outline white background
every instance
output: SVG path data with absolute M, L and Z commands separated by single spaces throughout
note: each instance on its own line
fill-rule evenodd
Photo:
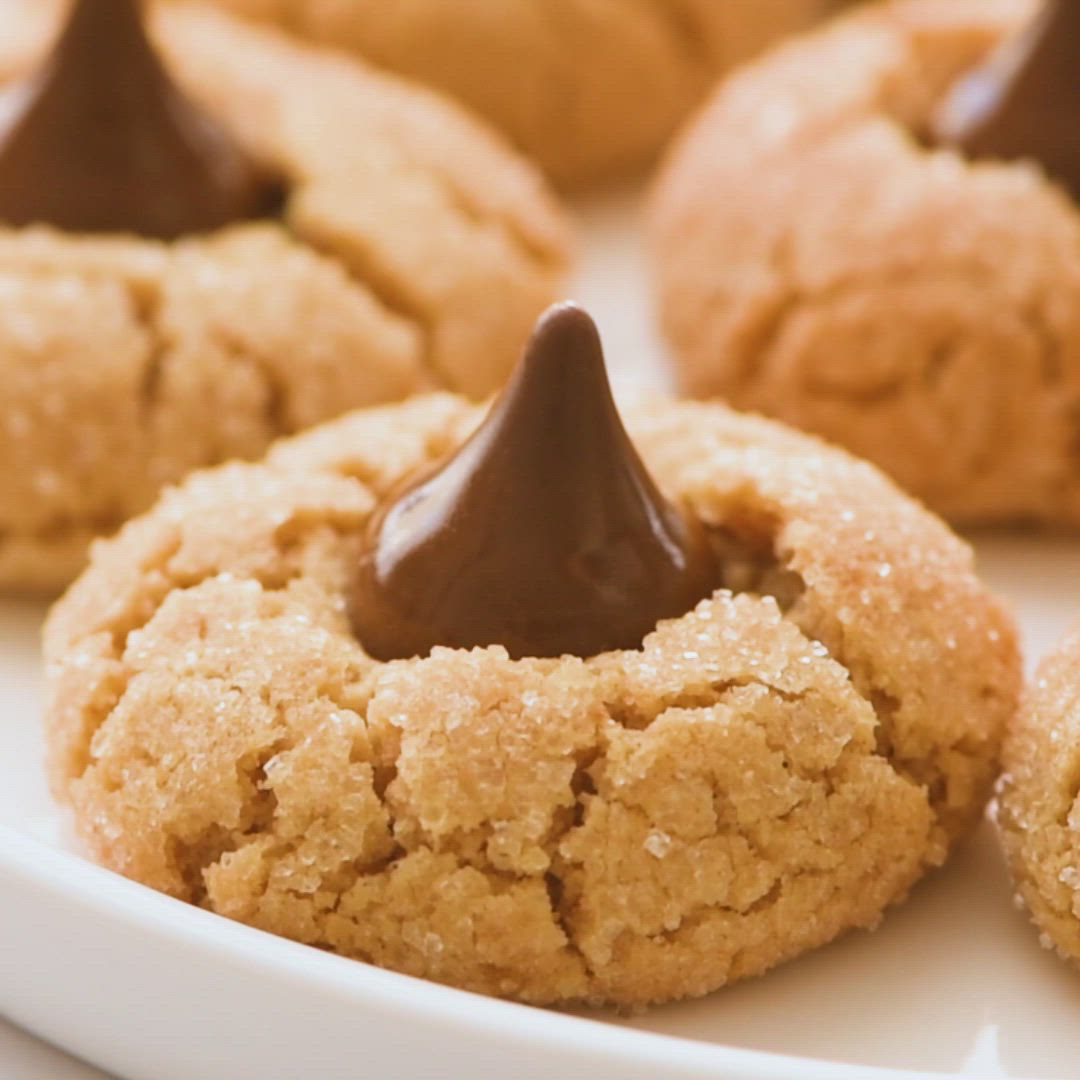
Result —
M 106 1075 L 46 1046 L 30 1036 L 0 1020 L 0 1076 L 5 1080 L 102 1080 Z

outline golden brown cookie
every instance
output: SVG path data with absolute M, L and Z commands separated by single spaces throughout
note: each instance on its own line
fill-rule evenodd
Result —
M 1000 42 L 1025 25 L 1036 6 L 1026 0 L 898 0 L 894 4 L 872 5 L 746 69 L 721 88 L 674 152 L 654 194 L 652 233 L 664 324 L 677 351 L 682 385 L 696 396 L 719 396 L 829 437 L 886 468 L 901 484 L 942 513 L 961 522 L 1039 521 L 1080 526 L 1080 470 L 1076 451 L 1080 393 L 1080 212 L 1069 197 L 1030 163 L 968 163 L 954 152 L 928 149 L 920 139 L 946 90 Z
M 382 66 L 452 94 L 496 125 L 563 185 L 578 185 L 608 179 L 646 165 L 687 112 L 703 97 L 721 71 L 759 51 L 770 42 L 805 25 L 835 5 L 833 0 L 471 0 L 467 4 L 430 0 L 216 0 L 236 12 L 281 25 L 306 38 L 352 51 Z
M 533 321 L 556 291 L 568 257 L 564 221 L 536 175 L 450 102 L 350 61 L 312 49 L 209 8 L 179 4 L 159 13 L 154 30 L 170 68 L 186 90 L 221 119 L 255 156 L 285 177 L 289 192 L 282 218 L 168 244 L 131 237 L 79 236 L 41 229 L 0 230 L 0 502 L 0 589 L 57 589 L 81 568 L 89 541 L 150 504 L 163 483 L 220 460 L 259 455 L 273 438 L 353 408 L 440 386 L 481 397 L 500 385 Z M 56 26 L 57 5 L 38 0 L 11 0 L 0 7 L 0 87 L 32 68 Z
M 1004 775 L 999 796 L 998 825 L 1019 895 L 1039 930 L 1041 943 L 1075 964 L 1080 962 L 1080 735 L 1080 630 L 1076 630 L 1042 663 L 1015 724 L 1010 728 L 1004 752 Z
M 49 768 L 55 793 L 72 805 L 78 830 L 92 855 L 111 869 L 212 911 L 343 955 L 478 991 L 539 1003 L 586 1001 L 630 1007 L 696 995 L 768 969 L 853 927 L 870 927 L 977 824 L 997 770 L 999 738 L 1016 705 L 1020 666 L 1013 624 L 974 576 L 970 549 L 869 466 L 777 425 L 712 405 L 659 403 L 630 417 L 629 428 L 656 481 L 706 523 L 725 586 L 686 615 L 660 624 L 640 648 L 583 659 L 511 660 L 499 646 L 465 652 L 438 648 L 427 658 L 377 664 L 354 638 L 346 604 L 372 507 L 401 478 L 460 444 L 481 414 L 462 399 L 440 394 L 353 415 L 276 446 L 264 465 L 234 464 L 198 474 L 95 550 L 91 567 L 53 611 L 46 630 Z

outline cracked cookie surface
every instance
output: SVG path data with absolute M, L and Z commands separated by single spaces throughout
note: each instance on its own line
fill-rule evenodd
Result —
M 351 51 L 389 69 L 452 94 L 497 126 L 562 185 L 580 185 L 615 177 L 646 165 L 687 112 L 703 97 L 721 72 L 830 10 L 835 0 L 472 0 L 466 5 L 436 0 L 332 0 L 216 0 L 236 13 L 272 22 L 306 38 Z
M 69 235 L 45 229 L 0 230 L 0 456 L 9 465 L 0 476 L 0 589 L 57 590 L 81 569 L 90 540 L 148 506 L 161 486 L 195 467 L 261 454 L 272 439 L 356 407 L 397 400 L 420 390 L 444 387 L 479 397 L 501 385 L 538 313 L 556 295 L 567 255 L 563 220 L 536 175 L 450 102 L 359 65 L 297 44 L 210 8 L 180 3 L 157 14 L 155 34 L 178 81 L 288 183 L 282 218 L 167 244 L 127 237 Z M 59 5 L 45 0 L 11 0 L 0 7 L 0 86 L 32 67 L 55 26 Z
M 436 650 L 427 658 L 378 664 L 354 638 L 345 605 L 367 519 L 379 498 L 406 474 L 460 444 L 481 414 L 457 397 L 437 395 L 352 415 L 275 446 L 265 464 L 227 466 L 197 474 L 95 551 L 91 566 L 51 614 L 46 631 L 49 769 L 56 795 L 71 804 L 82 840 L 104 866 L 215 912 L 340 954 L 482 992 L 545 1004 L 585 1001 L 629 1007 L 702 994 L 768 968 L 855 927 L 870 927 L 977 824 L 996 771 L 1000 733 L 1015 709 L 1020 670 L 1013 624 L 975 578 L 969 549 L 870 467 L 807 437 L 715 405 L 661 404 L 629 416 L 627 426 L 665 493 L 685 499 L 707 526 L 723 571 L 717 593 L 683 617 L 660 624 L 639 649 L 578 658 L 510 660 L 503 649 Z
M 695 396 L 717 396 L 821 434 L 876 462 L 913 493 L 953 520 L 976 523 L 1024 520 L 1080 526 L 1080 458 L 1077 453 L 1077 419 L 1080 414 L 1080 213 L 1068 196 L 1029 163 L 968 162 L 951 151 L 932 151 L 921 140 L 948 87 L 1036 11 L 1029 0 L 898 0 L 870 6 L 746 69 L 721 88 L 672 155 L 653 198 L 652 234 L 664 323 L 679 355 L 681 382 Z
M 1017 721 L 1010 727 L 1003 757 L 1004 772 L 997 806 L 997 822 L 1019 896 L 1040 932 L 1041 943 L 1075 965 L 1080 965 L 1080 628 L 1075 628 L 1054 652 L 1043 661 L 1027 694 Z

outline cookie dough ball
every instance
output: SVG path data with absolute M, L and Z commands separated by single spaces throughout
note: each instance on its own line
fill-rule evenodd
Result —
M 89 542 L 150 505 L 162 485 L 199 466 L 260 455 L 272 439 L 359 406 L 381 403 L 440 386 L 481 397 L 497 387 L 513 364 L 537 313 L 556 295 L 568 256 L 564 221 L 537 175 L 452 103 L 350 61 L 312 49 L 209 8 L 177 3 L 159 13 L 153 29 L 175 79 L 287 184 L 281 217 L 167 244 L 129 236 L 77 235 L 39 228 L 0 230 L 0 523 L 0 589 L 55 590 L 81 569 Z M 0 6 L 0 87 L 33 68 L 56 28 L 59 6 L 42 0 L 11 0 Z
M 1080 962 L 1080 797 L 1076 778 L 1080 771 L 1080 628 L 1076 629 L 1041 665 L 1018 718 L 1008 734 L 1004 756 L 1004 773 L 998 807 L 998 825 L 1019 895 L 1041 933 L 1041 943 L 1075 964 Z
M 997 769 L 1000 736 L 1017 703 L 1019 666 L 1014 626 L 973 575 L 971 551 L 870 467 L 809 438 L 716 405 L 660 404 L 628 418 L 631 434 L 665 493 L 684 499 L 707 527 L 721 567 L 716 595 L 651 632 L 640 649 L 583 658 L 511 660 L 500 646 L 378 664 L 354 637 L 346 608 L 366 524 L 376 501 L 406 475 L 460 444 L 480 417 L 460 398 L 437 396 L 355 414 L 275 447 L 265 465 L 237 464 L 198 474 L 95 551 L 91 567 L 53 611 L 46 630 L 49 768 L 55 793 L 70 804 L 86 847 L 107 867 L 213 912 L 354 958 L 485 993 L 545 1004 L 580 1001 L 629 1007 L 698 995 L 763 971 L 856 927 L 870 927 L 978 823 Z
M 901 0 L 866 8 L 744 70 L 719 91 L 671 157 L 654 196 L 652 234 L 663 319 L 678 356 L 682 385 L 696 396 L 719 396 L 829 437 L 875 462 L 938 511 L 962 523 L 1033 521 L 1080 526 L 1080 460 L 1076 453 L 1080 382 L 1080 211 L 1070 198 L 1031 163 L 969 162 L 950 150 L 930 150 L 919 140 L 946 91 L 1003 40 L 1025 26 L 1037 7 L 1026 0 Z
M 217 0 L 238 13 L 276 22 L 307 38 L 353 51 L 383 66 L 454 95 L 497 126 L 563 185 L 579 185 L 613 177 L 646 165 L 687 112 L 703 97 L 720 72 L 836 6 L 831 0 L 561 0 L 471 0 L 466 4 L 431 0 Z

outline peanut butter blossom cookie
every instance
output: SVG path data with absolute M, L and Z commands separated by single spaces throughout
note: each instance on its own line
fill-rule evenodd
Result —
M 720 72 L 836 6 L 836 0 L 473 0 L 336 0 L 217 0 L 235 12 L 279 24 L 310 40 L 350 50 L 376 63 L 454 95 L 503 130 L 519 147 L 538 160 L 559 183 L 578 185 L 607 178 L 646 165 L 690 108 L 704 96 Z
M 155 13 L 148 38 L 137 0 L 79 0 L 68 8 L 42 0 L 9 0 L 0 7 L 0 459 L 0 589 L 56 589 L 81 569 L 90 540 L 150 505 L 161 487 L 196 467 L 261 454 L 272 439 L 355 407 L 400 399 L 417 390 L 445 387 L 476 397 L 490 392 L 504 381 L 536 316 L 552 298 L 566 261 L 564 223 L 537 176 L 450 103 L 342 58 L 326 55 L 208 8 L 179 3 Z
M 1041 665 L 1016 723 L 1011 727 L 1004 756 L 1004 773 L 998 808 L 998 825 L 1021 900 L 1040 931 L 1040 942 L 1074 964 L 1080 964 L 1080 786 L 1076 777 L 1080 776 L 1080 628 L 1075 629 Z
M 1035 521 L 1080 526 L 1080 205 L 1080 162 L 1075 134 L 1080 111 L 1080 4 L 995 0 L 901 0 L 867 7 L 742 72 L 719 91 L 673 155 L 654 195 L 653 236 L 664 319 L 679 358 L 683 386 L 698 396 L 719 395 L 829 437 L 882 466 L 908 489 L 951 518 L 965 522 Z
M 275 447 L 263 465 L 232 464 L 196 475 L 94 552 L 91 566 L 52 613 L 47 629 L 49 770 L 90 852 L 107 867 L 211 911 L 339 954 L 485 993 L 545 1004 L 582 1001 L 629 1007 L 704 994 L 817 947 L 852 927 L 870 927 L 977 824 L 996 771 L 1000 737 L 1016 706 L 1020 668 L 1012 623 L 975 578 L 969 549 L 872 468 L 809 438 L 717 405 L 657 403 L 621 421 L 612 403 L 595 328 L 581 310 L 562 305 L 545 316 L 506 390 L 487 414 L 446 393 L 355 414 Z

